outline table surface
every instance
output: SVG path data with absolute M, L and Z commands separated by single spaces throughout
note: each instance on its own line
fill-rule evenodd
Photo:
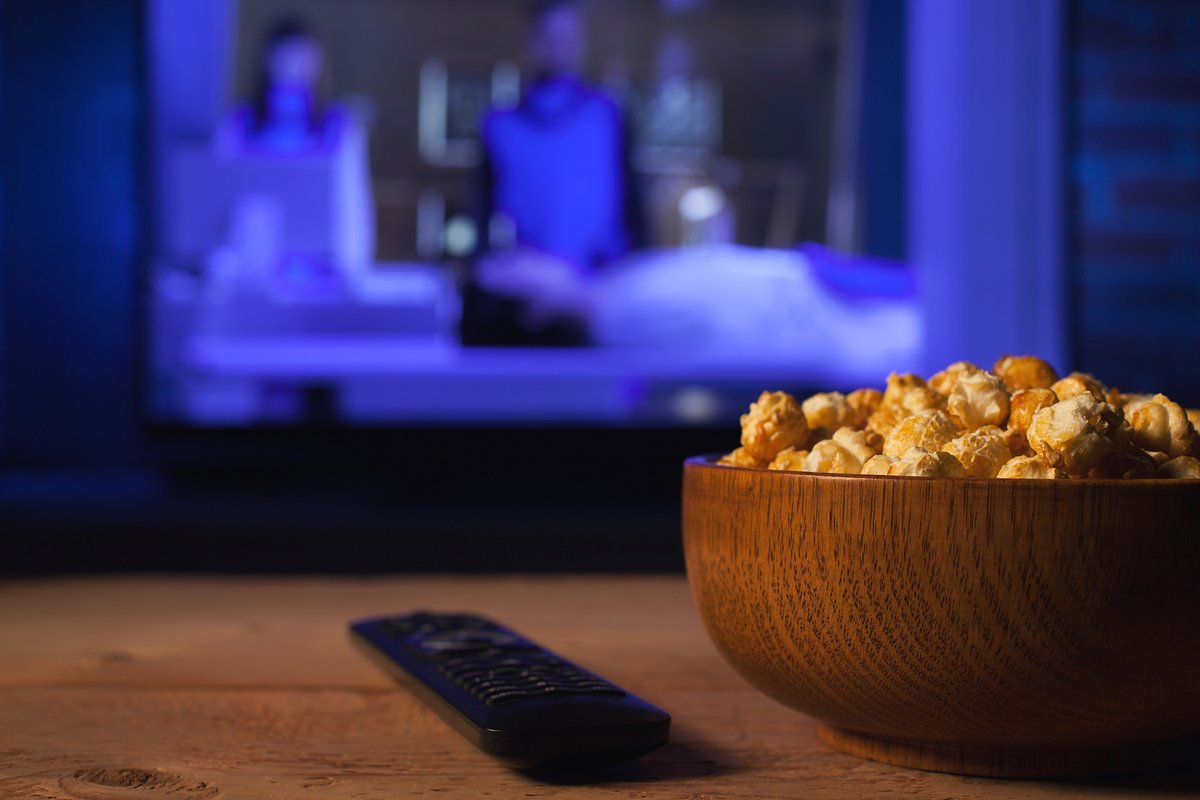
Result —
M 1200 771 L 1190 769 L 1114 782 L 1066 783 L 989 780 L 900 769 L 839 754 L 818 742 L 813 720 L 776 704 L 753 689 L 724 662 L 705 636 L 683 577 L 447 577 L 365 579 L 261 578 L 128 578 L 10 581 L 0 584 L 0 797 L 102 798 L 505 798 L 612 796 L 628 798 L 871 798 L 1200 797 Z M 344 625 L 350 619 L 418 607 L 483 611 L 672 712 L 672 743 L 639 760 L 594 773 L 533 776 L 511 770 L 480 754 L 349 644 Z

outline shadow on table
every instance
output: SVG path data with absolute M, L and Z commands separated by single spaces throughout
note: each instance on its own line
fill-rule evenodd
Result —
M 1070 781 L 1063 784 L 1107 791 L 1115 796 L 1132 797 L 1170 792 L 1172 797 L 1200 797 L 1200 736 L 1162 745 L 1139 758 L 1138 766 L 1127 773 L 1104 778 Z
M 741 769 L 733 763 L 732 757 L 707 743 L 690 740 L 683 742 L 671 742 L 640 758 L 604 766 L 580 765 L 546 767 L 522 771 L 529 777 L 540 782 L 561 785 L 574 785 L 669 781 L 731 775 Z

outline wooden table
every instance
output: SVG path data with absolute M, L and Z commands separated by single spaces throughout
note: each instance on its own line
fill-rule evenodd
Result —
M 520 798 L 610 796 L 630 798 L 868 798 L 1200 797 L 1200 773 L 1188 770 L 1116 783 L 1067 784 L 998 781 L 903 770 L 842 755 L 817 742 L 813 720 L 777 705 L 750 687 L 721 660 L 701 628 L 682 577 L 440 578 L 366 579 L 62 579 L 0 583 L 0 797 L 103 798 Z M 675 716 L 671 744 L 647 757 L 594 774 L 533 777 L 507 769 L 479 753 L 351 647 L 344 628 L 347 619 L 414 608 L 483 610 L 663 707 Z

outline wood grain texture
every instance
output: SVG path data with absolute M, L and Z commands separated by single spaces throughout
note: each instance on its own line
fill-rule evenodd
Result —
M 725 467 L 694 459 L 685 466 L 684 533 L 687 571 L 705 625 L 722 653 L 753 683 L 778 700 L 828 723 L 824 739 L 847 751 L 895 763 L 986 775 L 1057 776 L 1120 769 L 1146 753 L 1130 749 L 1200 733 L 1200 482 L 1167 482 L 954 480 L 805 474 Z
M 731 798 L 917 798 L 1200 797 L 1200 774 L 1190 771 L 1146 775 L 1123 784 L 1075 784 L 993 781 L 902 769 L 843 755 L 818 741 L 814 721 L 770 700 L 735 674 L 706 638 L 683 578 L 671 577 L 348 579 L 73 579 L 0 584 L 0 797 L 105 800 L 220 798 L 519 798 L 600 797 L 707 800 Z M 487 612 L 673 712 L 672 744 L 636 762 L 593 774 L 529 775 L 507 769 L 479 753 L 351 647 L 343 626 L 351 618 L 419 607 Z

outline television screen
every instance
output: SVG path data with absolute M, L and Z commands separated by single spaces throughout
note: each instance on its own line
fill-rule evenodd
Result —
M 156 237 L 147 291 L 149 404 L 157 421 L 209 427 L 320 422 L 353 425 L 480 424 L 725 425 L 763 388 L 851 390 L 918 363 L 922 324 L 911 276 L 903 264 L 857 254 L 853 215 L 860 73 L 854 20 L 835 0 L 659 0 L 500 2 L 493 0 L 242 0 L 236 3 L 153 3 L 147 28 L 152 90 Z

